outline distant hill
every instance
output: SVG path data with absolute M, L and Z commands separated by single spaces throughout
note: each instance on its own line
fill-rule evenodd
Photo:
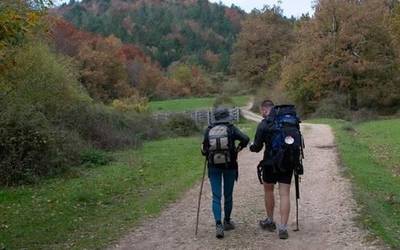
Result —
M 240 29 L 240 24 L 246 12 L 235 6 L 229 7 L 219 4 L 211 3 L 206 0 L 84 0 L 79 2 L 72 0 L 70 2 L 59 7 L 56 12 L 78 27 L 88 31 L 97 33 L 107 36 L 113 34 L 124 42 L 137 44 L 144 52 L 158 62 L 165 68 L 178 61 L 199 64 L 212 71 L 227 71 L 230 64 L 230 56 L 233 44 Z

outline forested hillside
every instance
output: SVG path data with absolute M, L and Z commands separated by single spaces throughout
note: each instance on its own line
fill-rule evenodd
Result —
M 145 53 L 158 62 L 165 68 L 178 61 L 201 65 L 210 70 L 227 72 L 230 64 L 230 56 L 235 38 L 240 29 L 240 23 L 244 16 L 244 12 L 235 6 L 229 8 L 220 4 L 214 4 L 204 0 L 170 0 L 166 1 L 154 0 L 150 1 L 136 0 L 85 0 L 80 2 L 71 0 L 56 11 L 79 28 L 105 36 L 114 35 L 126 43 L 133 43 L 139 46 Z

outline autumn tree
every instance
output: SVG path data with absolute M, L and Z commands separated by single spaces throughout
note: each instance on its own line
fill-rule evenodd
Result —
M 161 1 L 157 0 L 141 1 L 115 1 L 94 0 L 90 1 L 75 1 L 60 7 L 58 13 L 78 27 L 90 32 L 94 32 L 106 36 L 113 35 L 119 38 L 124 42 L 137 44 L 153 59 L 159 63 L 161 67 L 166 68 L 175 62 L 196 62 L 211 71 L 222 71 L 227 72 L 229 68 L 229 55 L 232 51 L 232 46 L 240 29 L 240 22 L 246 13 L 237 7 L 227 7 L 221 4 L 211 3 L 206 0 L 184 1 Z M 217 67 L 202 58 L 207 50 L 221 58 Z
M 332 98 L 336 95 L 345 96 L 347 109 L 356 109 L 363 107 L 370 107 L 375 108 L 393 106 L 399 99 L 398 65 L 395 52 L 387 22 L 390 12 L 387 5 L 378 0 L 351 1 L 343 0 L 321 0 L 317 2 L 315 14 L 309 21 L 304 21 L 298 33 L 298 42 L 285 61 L 282 77 L 282 83 L 295 101 L 303 107 L 306 112 L 311 112 L 315 110 L 321 100 L 327 98 Z
M 42 18 L 45 13 L 46 8 L 52 5 L 52 1 L 48 0 L 2 0 L 0 3 L 0 71 L 5 70 L 12 59 L 8 55 L 10 47 L 22 45 L 28 36 L 44 31 L 40 27 L 44 26 Z
M 93 39 L 88 45 L 81 47 L 78 57 L 81 64 L 81 81 L 93 98 L 108 103 L 115 99 L 132 96 L 133 92 L 133 88 L 130 87 L 128 83 L 128 76 L 126 71 L 122 62 L 116 59 L 115 56 L 122 43 L 116 37 L 110 37 L 106 39 Z
M 283 16 L 282 11 L 279 7 L 274 7 L 270 8 L 266 7 L 262 12 L 253 12 L 242 24 L 242 30 L 235 45 L 235 49 L 232 58 L 232 66 L 238 78 L 242 81 L 246 83 L 251 87 L 258 87 L 269 88 L 276 84 L 280 76 L 282 59 L 286 56 L 294 41 L 294 34 L 291 22 Z

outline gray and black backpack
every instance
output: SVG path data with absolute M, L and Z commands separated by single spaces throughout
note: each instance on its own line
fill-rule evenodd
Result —
M 208 134 L 209 147 L 208 154 L 208 158 L 209 162 L 215 165 L 226 165 L 232 162 L 231 155 L 231 145 L 232 145 L 230 132 L 231 128 L 226 124 L 217 124 L 210 127 Z

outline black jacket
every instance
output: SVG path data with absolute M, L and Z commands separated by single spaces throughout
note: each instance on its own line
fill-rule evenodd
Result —
M 273 130 L 274 124 L 273 126 L 273 121 L 271 117 L 266 117 L 268 118 L 263 119 L 259 125 L 258 125 L 254 141 L 252 145 L 250 147 L 250 151 L 253 152 L 260 152 L 263 148 L 264 144 L 265 145 L 264 156 L 264 160 L 266 160 L 271 150 L 271 145 Z
M 216 123 L 212 126 L 209 126 L 206 130 L 204 134 L 203 145 L 202 152 L 204 156 L 208 156 L 209 143 L 208 136 L 210 129 L 214 126 L 220 124 L 224 124 L 228 126 L 231 139 L 230 141 L 234 144 L 230 146 L 231 150 L 230 155 L 231 153 L 231 163 L 226 167 L 231 168 L 234 169 L 238 169 L 237 158 L 237 153 L 236 148 L 234 143 L 239 140 L 239 145 L 237 145 L 241 148 L 246 148 L 250 140 L 248 136 L 243 133 L 236 127 L 232 124 L 228 123 Z M 209 161 L 208 166 L 211 167 L 220 167 L 218 166 L 213 166 Z

